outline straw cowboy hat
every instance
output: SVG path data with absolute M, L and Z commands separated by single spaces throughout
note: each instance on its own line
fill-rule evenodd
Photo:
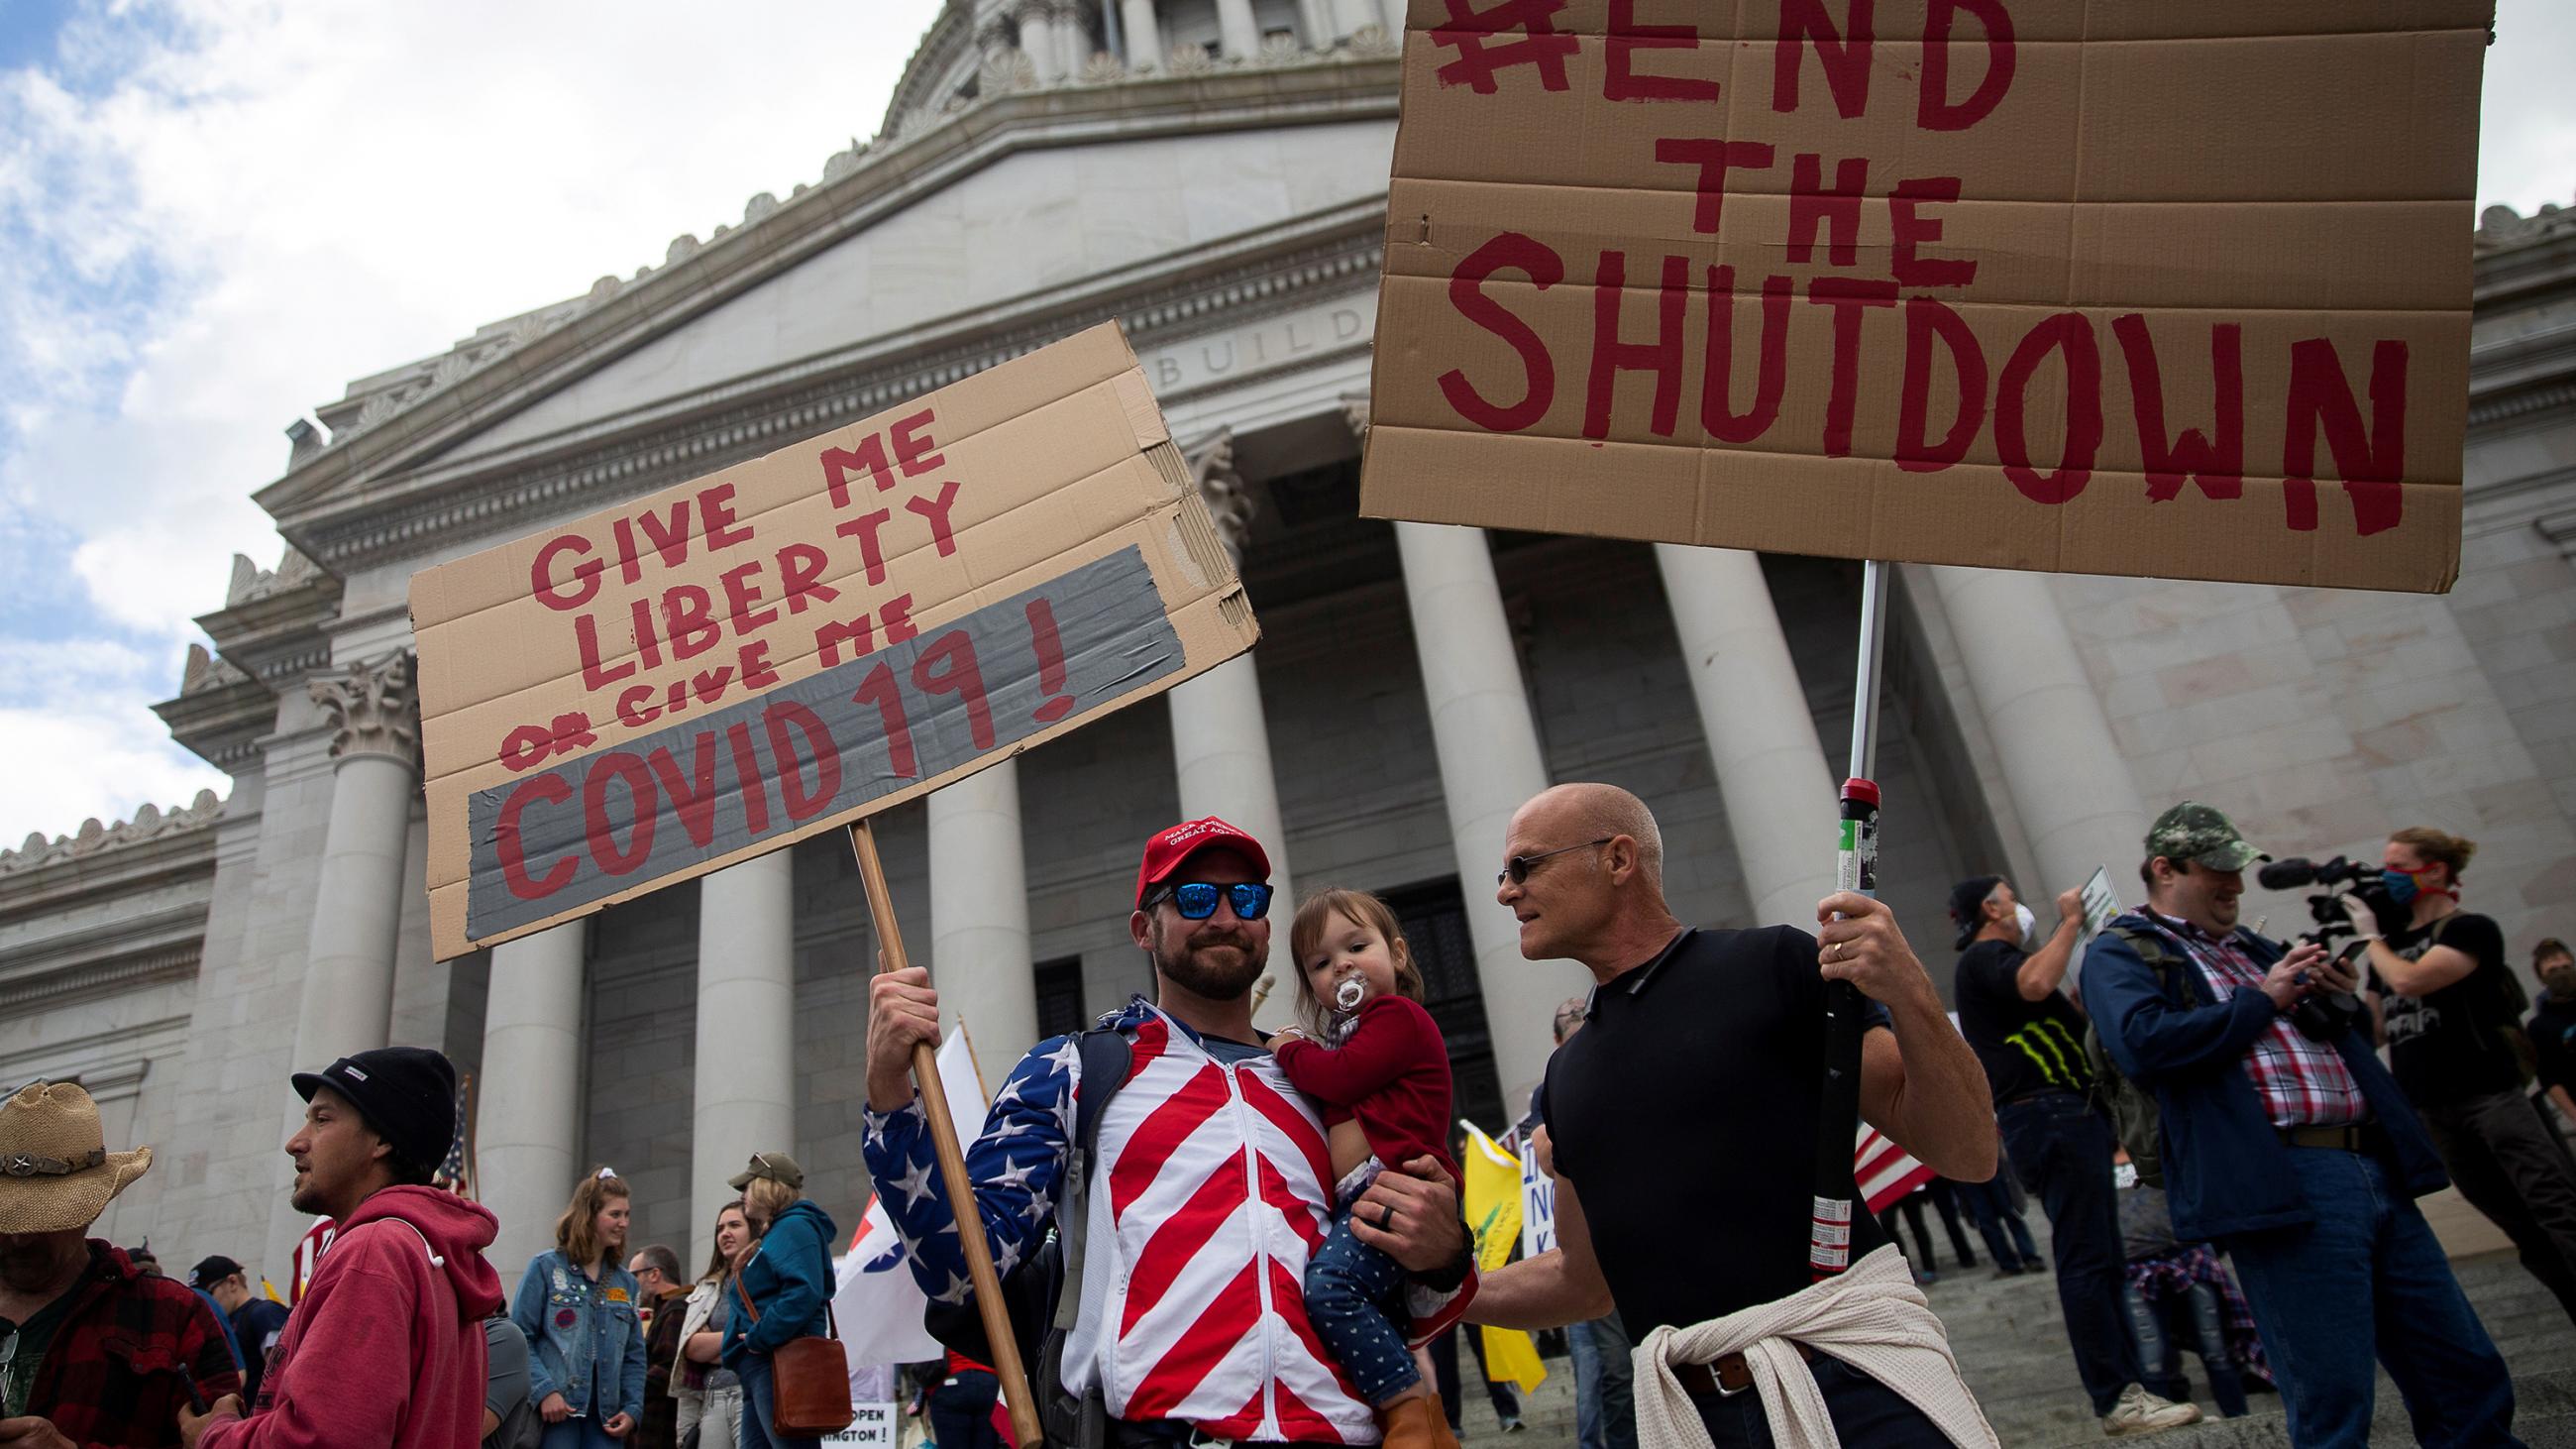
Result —
M 102 1213 L 108 1203 L 147 1170 L 153 1157 L 149 1147 L 115 1153 L 105 1151 L 99 1114 L 90 1096 L 79 1085 L 39 1081 L 26 1085 L 0 1105 L 0 1233 L 41 1233 L 84 1229 Z

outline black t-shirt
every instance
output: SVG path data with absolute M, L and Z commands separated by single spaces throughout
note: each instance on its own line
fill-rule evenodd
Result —
M 2083 1050 L 2084 1020 L 2061 990 L 2035 1002 L 2022 997 L 2015 976 L 2027 956 L 2011 943 L 1985 939 L 1968 946 L 1958 960 L 1953 991 L 1961 1030 L 1983 1066 L 1998 1105 L 2053 1087 L 2081 1093 L 2089 1089 L 2093 1078 Z
M 2562 1001 L 2553 995 L 2543 995 L 2529 1019 L 2527 1030 L 2536 1051 L 2537 1079 L 2542 1085 L 2564 1087 L 2576 1093 L 2576 1001 Z
M 1557 1168 L 1577 1187 L 1596 1257 L 1631 1337 L 1640 1338 L 1657 1326 L 1695 1324 L 1805 1289 L 1826 1020 L 1816 941 L 1802 930 L 1775 927 L 1746 931 L 1685 931 L 1653 960 L 1595 990 L 1585 1026 L 1553 1054 L 1540 1092 Z M 1864 1209 L 1853 1224 L 1853 1259 L 1890 1240 Z M 1885 1026 L 1886 1013 L 1871 1002 L 1869 1023 Z
M 2462 951 L 2476 963 L 2467 976 L 2421 997 L 2395 995 L 2374 969 L 2370 987 L 2382 995 L 2392 1073 L 2411 1101 L 2419 1107 L 2452 1105 L 2467 1099 L 2520 1089 L 2516 1058 L 2499 1028 L 2516 1018 L 2505 995 L 2503 937 L 2495 921 L 2478 914 L 2456 912 L 2427 926 L 2387 935 L 2386 945 L 2408 961 L 2418 961 L 2435 944 Z
M 228 1314 L 243 1363 L 243 1399 L 245 1404 L 255 1404 L 269 1354 L 289 1317 L 289 1311 L 285 1306 L 254 1295 Z

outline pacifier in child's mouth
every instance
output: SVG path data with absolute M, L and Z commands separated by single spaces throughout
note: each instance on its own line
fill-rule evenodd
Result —
M 1355 975 L 1344 979 L 1335 990 L 1335 1007 L 1344 1012 L 1356 1011 L 1366 997 L 1365 981 Z

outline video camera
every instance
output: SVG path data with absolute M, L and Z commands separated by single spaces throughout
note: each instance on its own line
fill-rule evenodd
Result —
M 2342 959 L 2357 943 L 2334 944 L 2337 937 L 2351 937 L 2356 933 L 2342 903 L 2347 894 L 2358 897 L 2370 906 L 2386 931 L 2401 914 L 2380 880 L 2381 868 L 2337 856 L 2321 863 L 2294 857 L 2269 862 L 2257 870 L 2257 881 L 2268 890 L 2289 890 L 2314 885 L 2328 887 L 2305 897 L 2315 929 L 2301 934 L 2298 939 L 2323 946 L 2337 959 Z M 2326 1041 L 2364 1013 L 2360 1001 L 2349 993 L 2338 992 L 2305 998 L 2289 1013 L 2294 1024 L 2313 1040 Z

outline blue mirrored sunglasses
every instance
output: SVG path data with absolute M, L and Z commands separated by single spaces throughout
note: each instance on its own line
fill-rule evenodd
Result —
M 1147 910 L 1168 899 L 1184 919 L 1196 921 L 1210 918 L 1214 913 L 1221 894 L 1228 899 L 1237 918 L 1247 922 L 1261 919 L 1267 912 L 1273 896 L 1273 887 L 1266 883 L 1251 882 L 1222 885 L 1200 882 L 1163 885 L 1147 896 L 1145 903 Z

